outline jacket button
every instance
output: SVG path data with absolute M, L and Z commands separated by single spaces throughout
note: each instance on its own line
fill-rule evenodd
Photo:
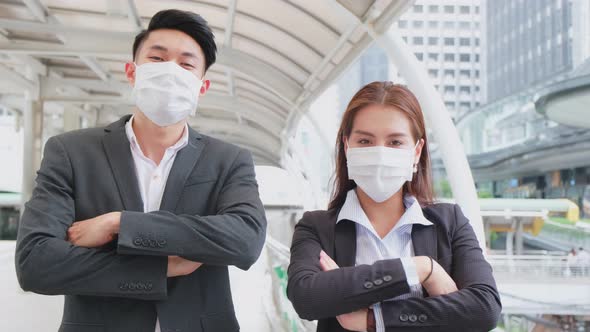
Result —
M 363 286 L 364 286 L 365 289 L 370 289 L 375 285 L 372 282 L 368 281 L 366 282 L 365 282 Z
M 419 315 L 418 318 L 419 322 L 423 322 L 422 323 L 426 322 L 427 318 L 427 315 L 423 314 Z
M 141 246 L 142 242 L 143 241 L 139 238 L 135 238 L 133 241 L 134 245 L 139 246 Z
M 406 314 L 402 314 L 399 316 L 399 320 L 403 322 L 409 321 L 408 320 L 408 315 Z
M 390 282 L 392 279 L 393 278 L 389 275 L 385 275 L 383 278 L 384 281 L 386 282 Z
M 417 316 L 413 314 L 409 315 L 409 321 L 412 322 L 416 322 L 417 320 Z
M 379 286 L 382 284 L 383 284 L 383 280 L 381 279 L 377 279 L 372 282 L 376 285 Z

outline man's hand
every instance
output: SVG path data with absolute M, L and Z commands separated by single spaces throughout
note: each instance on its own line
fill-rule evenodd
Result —
M 118 233 L 120 221 L 121 212 L 111 212 L 86 220 L 75 222 L 72 225 L 67 231 L 68 241 L 77 246 L 92 248 L 95 247 L 99 247 L 113 240 L 114 236 Z
M 418 256 L 413 258 L 415 262 L 418 275 L 420 282 L 430 296 L 435 296 L 448 294 L 458 290 L 454 281 L 436 261 L 433 261 L 432 268 L 432 273 L 425 282 L 424 280 L 430 272 L 431 263 L 429 258 L 425 256 Z
M 367 319 L 368 309 L 362 309 L 357 311 L 345 314 L 339 315 L 336 317 L 340 325 L 344 328 L 351 331 L 367 331 Z M 320 253 L 320 265 L 323 271 L 327 271 L 332 270 L 340 268 L 335 261 L 330 257 L 322 250 Z
M 167 277 L 174 277 L 187 275 L 192 273 L 202 265 L 202 263 L 191 261 L 178 256 L 168 256 L 168 262 Z

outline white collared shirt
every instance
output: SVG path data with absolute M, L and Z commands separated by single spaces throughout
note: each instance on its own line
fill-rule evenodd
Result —
M 351 189 L 347 194 L 347 198 L 338 215 L 337 223 L 345 219 L 355 222 L 356 230 L 356 254 L 355 265 L 372 264 L 379 260 L 400 258 L 410 288 L 410 292 L 391 299 L 396 300 L 423 296 L 422 288 L 419 281 L 414 261 L 410 258 L 414 256 L 411 234 L 414 223 L 429 226 L 433 224 L 424 217 L 421 206 L 413 196 L 404 196 L 404 205 L 406 210 L 394 227 L 384 238 L 380 238 L 366 214 L 362 208 L 355 190 Z M 376 323 L 376 332 L 385 332 L 384 323 L 380 303 L 375 303 L 373 307 Z
M 168 177 L 178 151 L 185 147 L 188 143 L 188 125 L 186 124 L 181 138 L 173 145 L 167 148 L 163 157 L 158 165 L 152 160 L 145 156 L 138 143 L 132 125 L 134 117 L 132 116 L 125 126 L 126 135 L 129 140 L 140 192 L 143 203 L 143 212 L 149 212 L 159 210 L 165 187 Z
M 149 212 L 159 210 L 168 177 L 178 151 L 185 147 L 188 143 L 188 125 L 186 124 L 181 138 L 173 145 L 167 148 L 163 157 L 158 165 L 152 160 L 145 156 L 138 143 L 132 125 L 134 117 L 133 115 L 125 126 L 126 135 L 129 140 L 140 192 L 143 203 L 143 212 Z M 159 318 L 156 322 L 155 332 L 160 332 Z

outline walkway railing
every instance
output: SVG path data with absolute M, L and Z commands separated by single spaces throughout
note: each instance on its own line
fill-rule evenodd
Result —
M 266 308 L 272 326 L 281 325 L 281 331 L 298 332 L 315 331 L 317 326 L 315 322 L 300 319 L 294 309 L 286 294 L 287 282 L 287 270 L 289 263 L 290 251 L 288 247 L 268 235 L 265 244 L 268 257 L 269 270 L 271 274 L 272 286 L 272 291 L 273 307 Z
M 522 255 L 518 256 L 500 255 L 489 255 L 487 259 L 493 267 L 495 278 L 505 280 L 509 278 L 516 281 L 522 281 L 545 280 L 554 278 L 557 279 L 581 280 L 590 282 L 590 266 L 585 265 L 581 262 L 568 262 L 567 256 L 543 255 Z

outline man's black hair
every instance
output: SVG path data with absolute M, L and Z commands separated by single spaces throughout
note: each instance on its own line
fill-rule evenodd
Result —
M 133 60 L 136 57 L 138 50 L 143 42 L 148 36 L 151 31 L 162 29 L 169 29 L 181 31 L 193 38 L 202 49 L 205 59 L 205 72 L 215 61 L 217 48 L 214 39 L 214 35 L 206 20 L 198 14 L 189 11 L 185 11 L 174 9 L 160 11 L 153 16 L 147 29 L 140 32 L 135 38 L 133 45 Z

